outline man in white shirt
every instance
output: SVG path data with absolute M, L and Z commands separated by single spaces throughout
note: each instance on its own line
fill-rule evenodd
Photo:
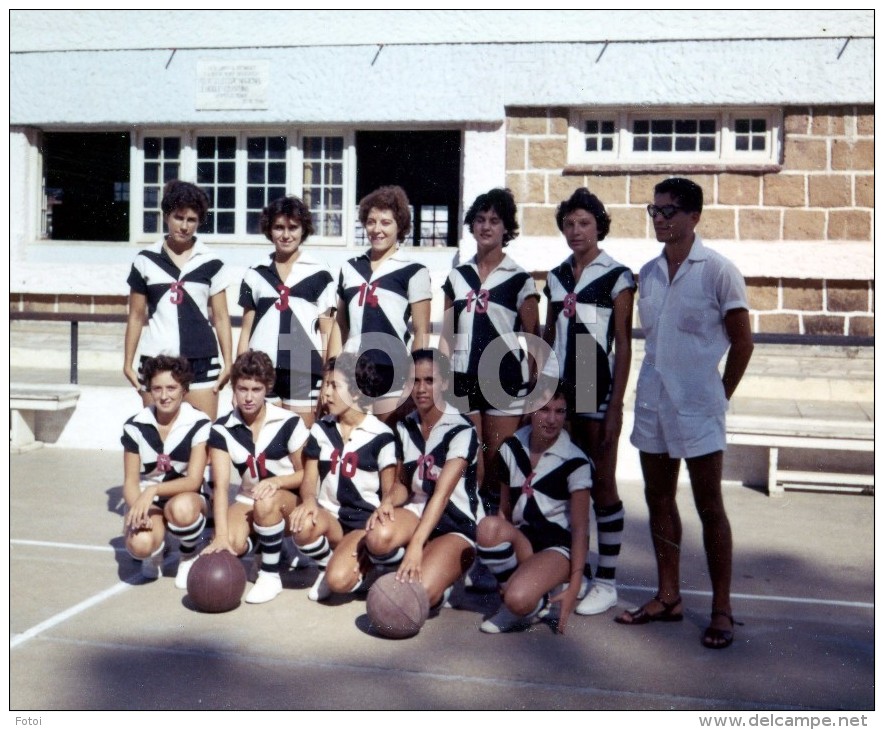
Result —
M 725 648 L 732 643 L 734 623 L 730 601 L 732 558 L 731 532 L 722 497 L 721 483 L 725 432 L 725 414 L 730 400 L 748 365 L 753 349 L 745 282 L 732 262 L 705 246 L 695 231 L 702 215 L 703 191 L 696 183 L 682 178 L 670 178 L 656 185 L 654 203 L 648 207 L 658 241 L 664 244 L 662 254 L 641 268 L 638 309 L 647 344 L 637 386 L 634 429 L 630 441 L 640 452 L 658 571 L 658 594 L 641 608 L 625 612 L 615 620 L 623 624 L 644 624 L 653 621 L 679 621 L 683 619 L 679 571 L 681 524 L 675 497 L 681 458 L 686 461 L 695 502 L 700 516 L 713 594 L 711 620 L 701 640 L 706 648 Z M 718 364 L 727 351 L 723 376 L 719 375 Z

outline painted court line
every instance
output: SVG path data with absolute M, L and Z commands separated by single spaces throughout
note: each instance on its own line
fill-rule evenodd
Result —
M 116 585 L 57 614 L 11 639 L 9 648 L 15 648 L 45 631 L 112 597 L 131 589 L 136 583 L 121 582 Z M 750 600 L 860 608 L 874 608 L 874 603 L 818 599 L 784 596 L 767 596 L 748 594 L 733 594 L 731 597 L 743 600 Z M 10 540 L 10 544 L 37 547 L 75 549 L 94 551 L 119 551 L 119 549 L 108 546 L 102 546 L 23 540 Z M 646 587 L 621 585 L 621 589 L 647 592 L 652 591 Z M 711 596 L 711 592 L 684 590 L 685 595 Z

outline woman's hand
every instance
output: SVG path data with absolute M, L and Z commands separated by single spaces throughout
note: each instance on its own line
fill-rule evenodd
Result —
M 289 525 L 291 532 L 296 534 L 301 532 L 304 529 L 316 525 L 320 508 L 317 501 L 309 497 L 306 501 L 296 507 L 290 516 Z
M 152 528 L 152 521 L 150 517 L 150 511 L 154 504 L 154 499 L 159 489 L 155 486 L 151 486 L 143 490 L 130 508 L 125 519 L 125 524 L 127 528 L 131 530 L 148 529 Z
M 252 490 L 252 495 L 255 500 L 268 499 L 273 497 L 281 488 L 277 478 L 268 478 L 260 481 L 258 483 Z
M 212 391 L 214 394 L 218 394 L 225 386 L 229 380 L 231 368 L 229 366 L 225 365 L 220 372 L 217 380 L 213 386 Z
M 221 552 L 225 550 L 236 556 L 235 552 L 232 548 L 226 535 L 216 535 L 210 543 L 203 549 L 202 553 L 208 554 L 217 552 Z
M 370 532 L 375 526 L 384 525 L 388 521 L 390 522 L 395 521 L 394 512 L 395 509 L 391 501 L 384 499 L 379 506 L 370 517 L 366 525 L 366 530 Z
M 572 614 L 576 606 L 578 593 L 582 581 L 579 577 L 565 589 L 552 597 L 549 602 L 554 603 L 559 602 L 559 617 L 556 631 L 560 634 L 564 634 L 569 618 Z
M 137 374 L 131 364 L 126 364 L 123 369 L 123 373 L 125 377 L 132 386 L 140 393 L 141 386 L 138 380 Z
M 412 542 L 408 547 L 406 551 L 396 575 L 397 580 L 401 582 L 422 582 L 422 561 L 423 547 Z
M 623 414 L 622 407 L 615 407 L 609 406 L 604 419 L 604 429 L 602 445 L 602 449 L 609 449 L 616 445 L 619 440 L 623 422 Z

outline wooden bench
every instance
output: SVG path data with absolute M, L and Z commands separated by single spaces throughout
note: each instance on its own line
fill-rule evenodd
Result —
M 75 408 L 80 394 L 79 387 L 68 385 L 55 385 L 12 383 L 10 387 L 10 448 L 19 451 L 27 450 L 42 445 L 36 438 L 36 415 L 38 411 L 59 411 Z
M 767 489 L 770 496 L 783 496 L 785 485 L 793 485 L 797 488 L 835 490 L 871 493 L 874 487 L 874 475 L 837 472 L 783 470 L 778 467 L 780 449 L 811 449 L 829 451 L 874 452 L 874 422 L 868 419 L 820 418 L 789 418 L 752 414 L 728 415 L 727 426 L 727 444 L 761 447 L 768 449 Z

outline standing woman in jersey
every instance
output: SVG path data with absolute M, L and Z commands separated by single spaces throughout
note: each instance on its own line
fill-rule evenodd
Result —
M 368 524 L 366 543 L 370 559 L 377 564 L 390 565 L 402 560 L 396 574 L 400 581 L 420 582 L 426 590 L 430 607 L 436 608 L 442 604 L 448 590 L 472 564 L 476 555 L 476 526 L 485 514 L 479 498 L 476 480 L 478 440 L 473 422 L 445 401 L 450 379 L 450 366 L 446 357 L 433 348 L 413 351 L 409 384 L 416 409 L 397 424 L 399 455 L 399 482 L 411 490 L 411 499 L 404 507 L 398 508 L 389 500 L 383 500 Z
M 168 232 L 163 239 L 136 256 L 127 282 L 130 286 L 129 307 L 124 349 L 124 376 L 141 394 L 144 405 L 148 405 L 147 383 L 134 369 L 135 350 L 140 350 L 141 360 L 161 354 L 186 357 L 194 377 L 186 400 L 214 419 L 217 413 L 218 394 L 228 380 L 232 356 L 232 337 L 225 290 L 228 285 L 222 261 L 195 237 L 196 230 L 206 219 L 210 203 L 205 193 L 193 184 L 175 180 L 165 186 L 161 207 Z M 209 316 L 210 305 L 215 326 L 214 333 Z M 148 330 L 143 332 L 145 317 L 148 321 Z
M 333 327 L 336 299 L 334 279 L 327 267 L 301 251 L 301 246 L 313 231 L 312 217 L 306 205 L 295 196 L 275 200 L 264 208 L 260 221 L 262 233 L 275 245 L 271 257 L 248 269 L 241 285 L 239 302 L 244 311 L 242 329 L 237 348 L 237 355 L 251 349 L 266 352 L 275 366 L 276 374 L 275 384 L 267 398 L 280 398 L 282 406 L 297 413 L 308 428 L 313 424 L 328 342 Z
M 455 397 L 466 400 L 465 406 L 476 427 L 485 456 L 479 465 L 479 484 L 484 486 L 501 443 L 515 432 L 519 424 L 536 361 L 533 345 L 529 342 L 532 359 L 531 369 L 518 339 L 519 331 L 539 337 L 538 293 L 532 277 L 505 253 L 504 248 L 518 235 L 517 210 L 511 191 L 503 189 L 494 189 L 477 197 L 464 218 L 477 244 L 476 255 L 452 271 L 444 285 L 446 321 L 442 333 L 442 348 L 452 359 Z M 490 368 L 481 371 L 479 365 L 482 354 L 492 345 L 503 346 L 500 357 L 495 357 Z M 489 514 L 496 511 L 496 496 L 483 494 Z
M 169 531 L 178 539 L 181 558 L 175 583 L 176 587 L 184 589 L 198 542 L 203 533 L 208 509 L 206 496 L 201 492 L 211 423 L 207 416 L 184 401 L 192 376 L 186 359 L 161 356 L 145 360 L 143 371 L 152 404 L 126 421 L 121 439 L 124 450 L 125 545 L 130 555 L 141 562 L 141 574 L 150 581 L 159 577 L 163 559 L 165 531 Z
M 432 293 L 428 268 L 411 260 L 400 248 L 411 228 L 411 216 L 407 197 L 401 186 L 380 187 L 359 202 L 359 218 L 366 232 L 370 246 L 367 252 L 346 262 L 342 267 L 339 279 L 337 317 L 344 349 L 356 353 L 362 346 L 384 378 L 384 396 L 374 401 L 372 413 L 386 423 L 395 422 L 409 363 L 408 352 L 428 345 Z
M 591 493 L 598 534 L 599 563 L 595 578 L 576 610 L 584 616 L 601 613 L 616 605 L 615 571 L 624 529 L 624 507 L 619 497 L 615 477 L 619 436 L 622 427 L 624 398 L 631 362 L 632 309 L 636 285 L 632 272 L 598 247 L 598 242 L 605 238 L 610 228 L 610 218 L 601 201 L 586 188 L 580 188 L 557 208 L 556 221 L 573 253 L 549 274 L 545 291 L 549 304 L 544 338 L 554 350 L 559 366 L 559 376 L 566 382 L 572 437 L 593 461 L 597 473 Z M 592 579 L 591 568 L 587 562 L 585 578 Z

